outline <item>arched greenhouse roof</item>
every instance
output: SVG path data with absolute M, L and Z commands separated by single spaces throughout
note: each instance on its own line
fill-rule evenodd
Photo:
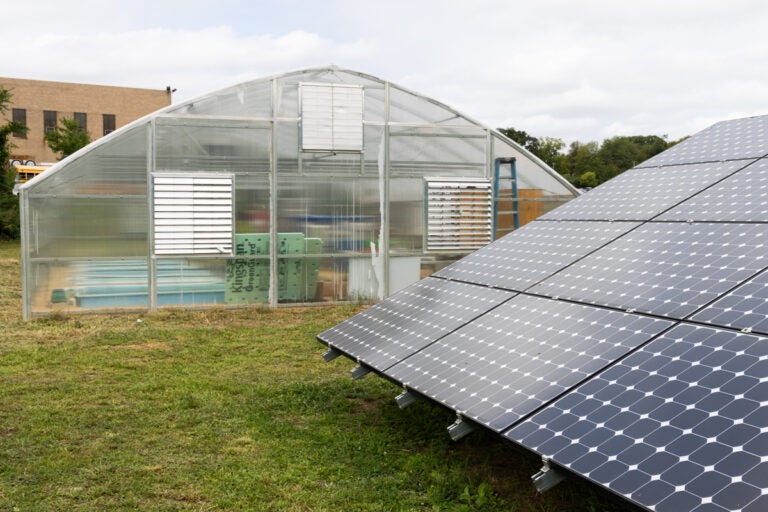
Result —
M 437 100 L 369 74 L 332 65 L 303 69 L 251 80 L 208 93 L 162 109 L 130 123 L 99 139 L 55 165 L 43 175 L 24 184 L 19 188 L 31 188 L 81 157 L 105 144 L 121 144 L 119 139 L 136 127 L 159 117 L 176 116 L 188 116 L 226 120 L 233 123 L 239 120 L 250 119 L 275 120 L 300 118 L 299 85 L 305 83 L 321 83 L 344 84 L 365 88 L 364 115 L 366 122 L 371 119 L 418 134 L 420 129 L 440 127 L 445 128 L 444 136 L 449 139 L 454 135 L 472 134 L 478 128 L 487 131 L 501 149 L 496 151 L 507 156 L 525 157 L 518 164 L 525 179 L 531 181 L 530 185 L 547 189 L 557 189 L 557 194 L 579 195 L 579 191 L 536 156 L 497 130 Z M 424 147 L 415 147 L 407 157 L 417 156 L 422 159 L 440 160 L 438 155 L 424 155 Z M 447 152 L 458 151 L 448 143 L 441 150 Z

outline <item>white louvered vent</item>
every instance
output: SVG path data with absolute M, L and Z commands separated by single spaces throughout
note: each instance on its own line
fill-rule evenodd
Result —
M 493 204 L 492 187 L 489 180 L 482 180 L 426 178 L 427 208 L 426 212 L 427 218 L 426 246 L 428 251 L 458 251 L 462 252 L 474 250 L 484 246 L 492 241 Z
M 363 151 L 363 87 L 340 84 L 301 84 L 302 134 L 302 149 L 306 151 Z
M 182 254 L 232 254 L 233 212 L 233 176 L 211 175 L 203 175 L 167 176 L 154 176 L 154 253 L 159 255 Z

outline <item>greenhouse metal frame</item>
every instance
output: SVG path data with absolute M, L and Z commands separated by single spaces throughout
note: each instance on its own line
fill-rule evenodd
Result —
M 56 312 L 153 311 L 166 307 L 229 307 L 262 304 L 270 306 L 380 300 L 577 196 L 579 192 L 543 162 L 506 137 L 442 103 L 371 75 L 328 65 L 277 75 L 240 84 L 162 109 L 97 140 L 19 188 L 22 229 L 23 318 Z

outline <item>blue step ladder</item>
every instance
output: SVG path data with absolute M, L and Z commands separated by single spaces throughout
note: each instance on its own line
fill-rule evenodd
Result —
M 518 192 L 516 162 L 516 157 L 503 157 L 495 159 L 493 192 L 494 196 L 493 203 L 493 234 L 495 239 L 505 235 L 520 227 Z M 512 215 L 512 227 L 499 227 L 498 217 L 500 213 L 499 204 L 505 202 L 511 202 L 510 208 L 501 212 L 502 215 Z M 502 176 L 502 166 L 509 166 L 509 176 Z M 502 181 L 510 181 L 509 187 L 501 188 Z M 509 190 L 509 195 L 501 195 L 502 190 Z

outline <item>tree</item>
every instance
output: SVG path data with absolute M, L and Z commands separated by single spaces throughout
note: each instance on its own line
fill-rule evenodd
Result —
M 599 154 L 606 167 L 606 175 L 601 177 L 601 182 L 611 178 L 667 149 L 671 146 L 664 138 L 656 136 L 638 136 L 617 136 L 604 140 L 600 148 Z
M 575 141 L 570 144 L 568 153 L 565 156 L 564 167 L 563 172 L 571 177 L 573 183 L 577 185 L 576 180 L 586 172 L 591 172 L 595 173 L 598 184 L 605 180 L 601 178 L 605 175 L 605 165 L 599 154 L 599 143 L 592 141 L 585 143 Z
M 574 185 L 583 188 L 592 188 L 597 186 L 597 177 L 595 172 L 591 171 L 587 171 L 579 176 L 575 181 L 574 179 Z
M 600 143 L 593 141 L 585 143 L 576 140 L 569 145 L 567 153 L 563 153 L 566 144 L 560 138 L 546 137 L 537 138 L 524 131 L 511 128 L 503 128 L 498 130 L 516 142 L 546 163 L 574 185 L 578 187 L 594 187 L 610 179 L 684 140 L 668 142 L 665 135 L 661 137 L 654 135 L 615 136 Z
M 498 129 L 501 133 L 516 142 L 529 151 L 538 156 L 539 144 L 539 139 L 522 130 L 518 130 L 511 128 L 504 128 Z
M 52 131 L 46 133 L 45 138 L 48 145 L 54 153 L 59 153 L 59 160 L 68 156 L 90 143 L 90 136 L 87 131 L 82 129 L 77 120 L 70 118 L 62 118 L 60 121 L 60 126 L 55 127 Z
M 14 121 L 7 121 L 0 126 L 0 239 L 13 239 L 18 238 L 20 231 L 18 199 L 13 194 L 15 171 L 9 164 L 9 158 L 13 145 L 10 139 L 11 134 L 25 133 L 28 129 L 24 124 Z M 12 93 L 0 85 L 0 114 L 5 114 L 11 101 Z
M 564 166 L 564 160 L 565 156 L 562 152 L 566 145 L 562 139 L 550 137 L 544 137 L 539 139 L 539 146 L 537 156 L 555 170 L 559 172 Z

